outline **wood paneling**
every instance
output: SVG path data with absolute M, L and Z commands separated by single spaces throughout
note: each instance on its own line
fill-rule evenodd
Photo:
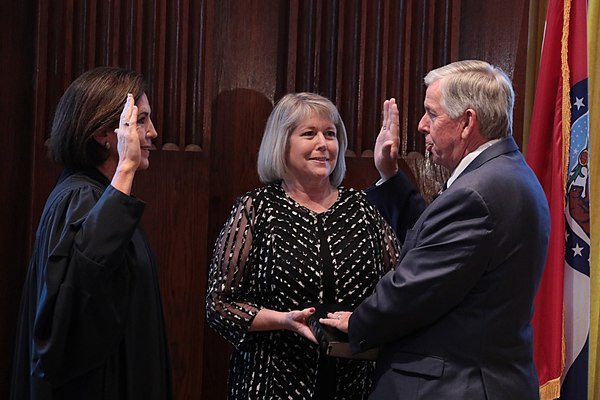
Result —
M 211 110 L 213 121 L 211 128 L 210 201 L 208 210 L 209 214 L 209 233 L 206 239 L 209 243 L 209 249 L 203 269 L 205 278 L 213 245 L 218 233 L 229 214 L 235 198 L 259 185 L 256 169 L 256 160 L 264 127 L 268 116 L 271 111 L 278 81 L 281 77 L 280 65 L 283 59 L 280 49 L 286 34 L 281 34 L 282 23 L 287 14 L 287 8 L 283 1 L 274 0 L 255 2 L 242 2 L 234 0 L 222 0 L 215 3 L 214 28 L 214 96 Z M 205 324 L 204 361 L 202 399 L 225 399 L 230 345 Z M 200 304 L 203 313 L 204 304 Z
M 32 83 L 34 78 L 35 19 L 36 5 L 34 0 L 25 0 L 17 2 L 0 2 L 0 55 L 0 85 L 2 89 L 0 99 L 0 119 L 2 123 L 2 133 L 0 137 L 0 275 L 0 398 L 8 398 L 8 393 L 18 305 L 29 256 L 31 206 L 32 162 L 34 154 L 33 145 L 34 92 Z
M 381 121 L 381 108 L 384 100 L 393 96 L 398 100 L 402 130 L 401 155 L 407 159 L 406 163 L 417 176 L 428 179 L 420 180 L 427 195 L 433 194 L 448 173 L 412 153 L 424 154 L 424 137 L 417 132 L 417 126 L 422 114 L 424 91 L 422 77 L 431 69 L 457 59 L 458 49 L 460 0 L 451 0 L 428 2 L 383 0 L 379 1 L 309 1 L 297 0 L 290 2 L 287 71 L 285 91 L 313 91 L 330 98 L 338 107 L 347 128 L 349 143 L 347 154 L 349 172 L 344 185 L 363 188 L 362 183 L 372 181 L 377 175 L 376 170 L 360 168 L 366 163 L 359 158 L 371 158 L 374 144 Z
M 513 135 L 517 143 L 522 147 L 526 73 L 527 64 L 528 18 L 529 1 L 517 2 L 483 2 L 476 0 L 462 0 L 460 17 L 461 21 L 461 29 L 468 31 L 459 37 L 460 59 L 466 59 L 477 58 L 485 60 L 501 68 L 512 79 L 515 92 L 515 103 L 513 131 Z
M 147 202 L 143 225 L 158 259 L 177 399 L 224 399 L 230 346 L 204 323 L 204 303 L 207 274 L 213 243 L 231 208 L 234 198 L 259 185 L 255 164 L 264 125 L 275 101 L 288 91 L 314 91 L 331 98 L 340 110 L 349 134 L 346 186 L 364 188 L 378 176 L 371 155 L 381 120 L 382 100 L 394 96 L 399 102 L 402 134 L 401 167 L 411 175 L 425 195 L 430 196 L 447 174 L 424 157 L 424 140 L 417 132 L 424 94 L 422 79 L 428 70 L 459 58 L 482 58 L 500 66 L 513 78 L 517 94 L 515 137 L 521 140 L 528 1 L 483 2 L 474 0 L 144 0 L 62 0 L 58 1 L 24 0 L 15 5 L 2 4 L 2 55 L 3 119 L 6 123 L 0 162 L 3 207 L 0 241 L 4 254 L 1 294 L 1 351 L 8 355 L 14 335 L 14 321 L 35 227 L 58 170 L 46 157 L 45 142 L 56 103 L 67 85 L 83 71 L 98 65 L 116 65 L 134 68 L 147 76 L 153 119 L 159 133 L 149 170 L 136 176 L 134 193 Z M 7 397 L 9 360 L 0 363 L 0 397 Z
M 204 328 L 204 297 L 206 290 L 206 255 L 208 251 L 208 215 L 209 191 L 208 160 L 204 152 L 166 151 L 152 151 L 150 158 L 150 169 L 136 175 L 134 194 L 147 203 L 142 225 L 156 254 L 172 361 L 175 394 L 177 399 L 201 399 Z
M 37 130 L 42 131 L 51 124 L 53 110 L 64 90 L 72 80 L 86 70 L 99 65 L 106 65 L 132 68 L 143 73 L 149 84 L 149 95 L 154 111 L 157 131 L 161 133 L 156 142 L 162 150 L 181 150 L 200 151 L 205 143 L 205 108 L 206 94 L 204 89 L 206 34 L 206 2 L 183 0 L 132 0 L 126 1 L 67 0 L 60 2 L 39 2 L 40 8 L 38 28 L 38 77 L 36 90 L 41 100 L 37 107 L 38 125 Z

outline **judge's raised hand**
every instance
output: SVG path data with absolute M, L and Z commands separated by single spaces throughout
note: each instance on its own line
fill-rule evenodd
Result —
M 119 127 L 114 130 L 116 137 L 116 144 L 118 159 L 117 164 L 112 176 L 111 185 L 120 191 L 128 195 L 130 194 L 135 173 L 140 165 L 142 157 L 141 155 L 140 138 L 137 125 L 138 111 L 134 98 L 132 94 L 128 94 L 126 100 L 119 122 Z
M 399 131 L 399 111 L 395 99 L 384 100 L 383 111 L 382 127 L 375 143 L 374 156 L 375 165 L 382 179 L 386 180 L 395 175 L 398 171 Z
M 137 126 L 138 110 L 134 98 L 132 94 L 128 94 L 123 110 L 120 117 L 119 128 L 115 130 L 117 137 L 117 149 L 119 158 L 118 167 L 121 171 L 130 171 L 135 172 L 138 168 L 141 161 L 141 156 L 140 139 Z

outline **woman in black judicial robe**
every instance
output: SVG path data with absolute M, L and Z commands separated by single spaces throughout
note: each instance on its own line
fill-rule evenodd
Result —
M 130 195 L 135 171 L 148 169 L 151 140 L 158 135 L 152 123 L 143 78 L 133 71 L 102 67 L 84 73 L 72 83 L 59 102 L 53 123 L 50 142 L 50 156 L 65 168 L 47 201 L 40 221 L 22 298 L 17 332 L 11 398 L 17 400 L 83 399 L 87 400 L 118 399 L 171 399 L 170 363 L 157 272 L 153 255 L 139 226 L 145 203 Z

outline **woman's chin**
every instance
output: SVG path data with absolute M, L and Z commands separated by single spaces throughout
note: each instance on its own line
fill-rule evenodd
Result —
M 141 160 L 139 165 L 137 169 L 139 171 L 144 171 L 148 169 L 150 164 L 149 160 L 148 159 L 145 159 Z

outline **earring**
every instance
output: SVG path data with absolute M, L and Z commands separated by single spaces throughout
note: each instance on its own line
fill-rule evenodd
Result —
M 108 150 L 110 149 L 110 142 L 106 141 L 104 144 L 105 149 Z

